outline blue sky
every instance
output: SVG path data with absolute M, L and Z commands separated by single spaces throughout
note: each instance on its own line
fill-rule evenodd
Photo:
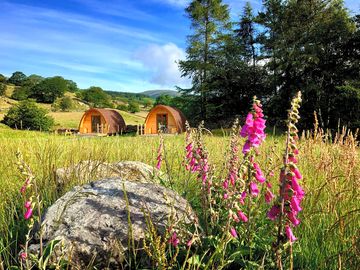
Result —
M 176 61 L 185 58 L 186 36 L 190 33 L 189 22 L 184 13 L 184 8 L 189 0 L 63 0 L 59 1 L 51 0 L 44 1 L 10 0 L 6 1 L 0 0 L 0 73 L 10 76 L 12 72 L 19 70 L 28 75 L 33 74 L 38 74 L 46 77 L 58 75 L 74 80 L 82 89 L 94 85 L 108 90 L 137 92 L 152 89 L 174 89 L 175 85 L 186 87 L 190 84 L 189 80 L 180 76 Z M 245 2 L 241 0 L 224 0 L 231 8 L 233 17 L 240 13 Z M 360 12 L 360 0 L 345 0 L 347 7 L 353 12 Z M 261 0 L 250 0 L 255 10 L 261 8 Z

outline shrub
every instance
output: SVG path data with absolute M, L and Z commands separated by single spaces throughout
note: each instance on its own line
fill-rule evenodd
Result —
M 72 99 L 70 97 L 66 96 L 66 97 L 61 98 L 59 104 L 61 110 L 64 111 L 70 111 L 73 107 L 74 105 Z
M 82 92 L 83 99 L 88 102 L 94 107 L 112 107 L 110 96 L 106 94 L 102 88 L 93 86 L 88 89 Z
M 31 92 L 30 88 L 29 88 L 25 86 L 20 86 L 22 87 L 16 87 L 11 96 L 11 98 L 17 100 L 22 101 L 20 100 L 25 100 L 30 96 Z
M 139 104 L 133 101 L 130 101 L 128 105 L 128 111 L 132 113 L 135 113 L 140 111 L 140 109 Z
M 118 105 L 117 105 L 116 109 L 123 111 L 128 111 L 128 106 L 124 104 L 120 104 Z
M 3 123 L 13 128 L 23 129 L 38 130 L 49 131 L 53 127 L 54 123 L 54 119 L 46 115 L 47 111 L 44 109 L 37 107 L 35 102 L 27 100 L 23 101 L 12 107 L 10 109 L 3 119 Z

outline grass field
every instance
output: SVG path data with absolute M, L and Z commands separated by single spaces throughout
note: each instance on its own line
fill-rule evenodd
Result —
M 66 128 L 77 129 L 79 125 L 83 112 L 50 112 L 49 115 L 53 117 L 55 121 L 55 127 L 58 128 Z M 146 115 L 147 115 L 147 112 L 143 111 L 134 114 L 123 111 L 119 111 L 120 113 L 123 117 L 127 125 L 131 125 L 144 124 Z M 0 121 L 4 118 L 4 113 L 0 113 Z
M 303 184 L 306 194 L 300 218 L 303 222 L 294 230 L 299 239 L 294 245 L 294 264 L 296 269 L 355 269 L 359 266 L 360 190 L 360 173 L 359 150 L 350 139 L 345 143 L 330 144 L 311 139 L 301 139 L 299 147 L 301 153 L 299 166 L 304 176 Z M 74 136 L 67 137 L 36 132 L 18 131 L 0 127 L 0 145 L 2 145 L 0 169 L 0 253 L 5 269 L 16 262 L 20 244 L 24 242 L 24 222 L 21 217 L 23 201 L 19 193 L 23 181 L 16 168 L 15 155 L 17 149 L 21 151 L 37 177 L 45 207 L 51 205 L 59 196 L 78 183 L 70 183 L 60 192 L 55 184 L 53 171 L 57 168 L 71 165 L 83 160 L 101 160 L 110 162 L 125 160 L 138 160 L 155 166 L 156 160 L 156 152 L 159 142 L 159 137 L 128 137 L 82 138 Z M 165 137 L 166 155 L 166 169 L 172 182 L 171 187 L 187 198 L 196 210 L 197 200 L 196 178 L 189 179 L 182 167 L 184 151 L 184 135 Z M 206 136 L 205 141 L 210 154 L 209 161 L 217 167 L 217 181 L 221 181 L 224 158 L 230 138 Z M 280 169 L 284 138 L 269 136 L 261 150 L 260 163 L 265 169 L 268 165 L 268 159 L 272 157 L 275 168 Z M 272 181 L 274 186 L 277 186 L 278 170 Z

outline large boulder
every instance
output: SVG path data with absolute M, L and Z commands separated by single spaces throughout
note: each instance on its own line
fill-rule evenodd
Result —
M 61 240 L 64 247 L 61 251 L 57 250 L 56 256 L 67 256 L 71 253 L 72 262 L 79 266 L 86 266 L 95 257 L 94 264 L 101 268 L 110 263 L 112 269 L 118 269 L 125 251 L 128 247 L 129 237 L 129 227 L 128 218 L 130 214 L 133 238 L 136 247 L 141 246 L 148 228 L 144 214 L 149 214 L 154 225 L 159 233 L 163 234 L 170 224 L 168 222 L 192 224 L 196 223 L 196 216 L 187 201 L 171 190 L 157 184 L 128 181 L 117 178 L 109 178 L 89 183 L 83 186 L 77 186 L 56 201 L 45 213 L 42 225 L 43 239 L 46 244 L 55 239 Z M 38 250 L 39 245 L 35 244 L 30 248 L 34 251 Z
M 153 167 L 141 162 L 135 161 L 123 161 L 115 163 L 107 163 L 103 161 L 95 160 L 86 160 L 80 162 L 77 164 L 64 168 L 60 168 L 55 171 L 56 178 L 57 184 L 61 186 L 67 183 L 74 181 L 78 183 L 86 183 L 92 180 L 117 177 L 130 181 L 143 182 L 141 183 L 152 182 L 158 182 L 157 180 L 160 172 Z

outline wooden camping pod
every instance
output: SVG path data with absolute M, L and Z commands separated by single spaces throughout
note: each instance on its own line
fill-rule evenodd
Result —
M 79 126 L 79 132 L 82 134 L 96 133 L 103 134 L 113 134 L 120 133 L 125 130 L 126 126 L 125 122 L 123 118 L 117 111 L 109 109 L 105 109 L 91 108 L 85 112 L 81 119 Z
M 175 134 L 184 132 L 186 128 L 185 127 L 186 118 L 182 112 L 176 108 L 168 106 L 162 105 L 158 105 L 151 109 L 146 118 L 145 123 L 144 134 L 157 134 L 160 129 L 164 133 Z

